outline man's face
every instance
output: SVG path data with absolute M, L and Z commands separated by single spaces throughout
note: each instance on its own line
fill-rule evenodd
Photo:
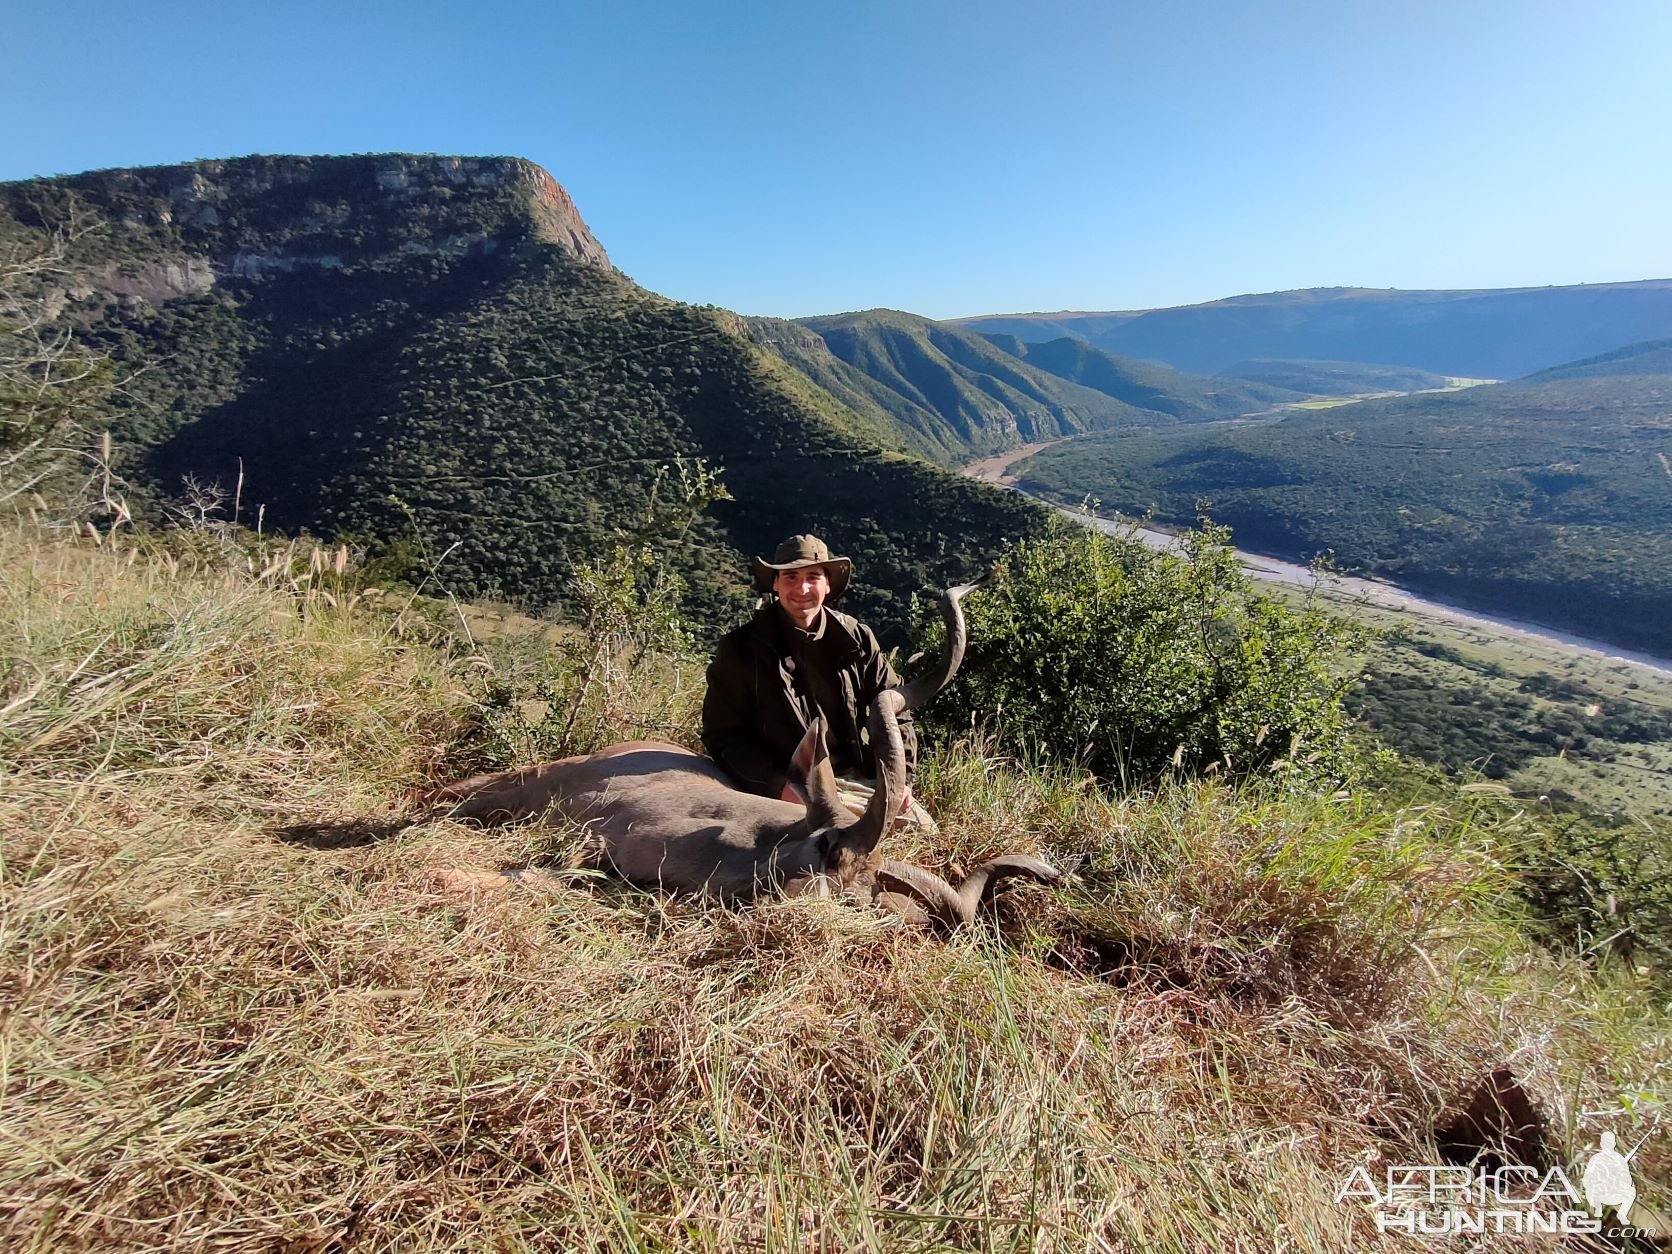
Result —
M 822 566 L 811 566 L 793 570 L 776 572 L 774 589 L 787 614 L 801 628 L 810 629 L 816 621 L 830 590 L 830 580 Z

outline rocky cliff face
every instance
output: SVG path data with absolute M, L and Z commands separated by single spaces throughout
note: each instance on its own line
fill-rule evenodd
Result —
M 581 260 L 606 267 L 610 264 L 603 248 L 593 236 L 564 188 L 543 167 L 518 159 L 512 159 L 511 164 L 517 167 L 510 177 L 514 183 L 529 187 L 536 209 L 537 228 L 545 240 L 565 248 Z
M 367 157 L 255 157 L 172 166 L 100 171 L 68 178 L 0 184 L 0 209 L 27 226 L 61 225 L 83 216 L 103 220 L 107 234 L 102 247 L 80 248 L 78 274 L 65 294 L 79 300 L 96 291 L 122 300 L 155 303 L 206 292 L 226 280 L 252 281 L 305 269 L 348 270 L 383 269 L 418 257 L 499 253 L 536 243 L 554 246 L 587 265 L 610 269 L 610 261 L 562 187 L 542 168 L 521 158 L 460 158 L 392 154 Z

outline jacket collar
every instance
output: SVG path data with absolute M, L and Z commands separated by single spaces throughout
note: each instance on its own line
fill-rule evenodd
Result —
M 776 603 L 770 600 L 756 611 L 749 625 L 749 634 L 756 648 L 773 653 L 780 658 L 787 656 L 795 628 Z M 835 648 L 838 664 L 844 663 L 861 652 L 856 619 L 826 606 L 823 613 L 822 635 L 829 638 Z

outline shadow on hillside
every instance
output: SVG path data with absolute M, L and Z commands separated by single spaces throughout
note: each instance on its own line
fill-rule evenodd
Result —
M 407 815 L 396 818 L 376 820 L 361 818 L 329 821 L 303 822 L 270 828 L 268 833 L 282 843 L 325 851 L 367 846 L 395 836 L 414 824 L 415 820 Z
M 1549 1120 L 1541 1113 L 1528 1090 L 1518 1081 L 1507 1066 L 1494 1067 L 1451 1119 L 1435 1130 L 1435 1142 L 1443 1162 L 1454 1165 L 1478 1164 L 1491 1172 L 1508 1165 L 1524 1165 L 1543 1171 L 1551 1160 Z

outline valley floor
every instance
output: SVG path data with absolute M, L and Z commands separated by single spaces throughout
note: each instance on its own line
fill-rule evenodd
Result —
M 1537 625 L 1468 610 L 1420 596 L 1379 580 L 1332 576 L 1320 582 L 1311 569 L 1268 556 L 1236 550 L 1246 574 L 1283 588 L 1287 600 L 1317 594 L 1341 613 L 1367 625 L 1385 637 L 1371 661 L 1384 686 L 1447 692 L 1449 703 L 1479 701 L 1483 692 L 1520 705 L 1535 737 L 1539 720 L 1569 729 L 1531 752 L 1505 753 L 1492 710 L 1478 708 L 1472 716 L 1478 735 L 1473 749 L 1455 734 L 1441 753 L 1429 729 L 1408 725 L 1433 718 L 1432 709 L 1411 707 L 1406 727 L 1383 721 L 1377 732 L 1403 751 L 1458 771 L 1489 770 L 1530 800 L 1553 797 L 1614 821 L 1629 815 L 1672 815 L 1672 734 L 1618 744 L 1595 734 L 1597 723 L 1624 709 L 1645 710 L 1651 718 L 1672 720 L 1672 661 Z M 964 467 L 969 477 L 1014 488 L 1010 467 L 1055 441 L 1024 446 Z M 1152 547 L 1167 548 L 1175 542 L 1169 533 L 1122 520 L 1088 518 L 1083 512 L 1056 506 L 1062 515 L 1114 534 L 1134 533 Z M 1564 704 L 1527 690 L 1549 683 L 1567 686 L 1569 700 Z
M 1539 624 L 1491 615 L 1420 596 L 1386 581 L 1348 577 L 1329 578 L 1324 593 L 1346 604 L 1355 604 L 1431 618 L 1461 629 L 1492 631 L 1592 656 L 1606 662 L 1620 662 L 1643 669 L 1672 683 L 1672 660 L 1629 650 L 1608 643 L 1591 640 Z M 1236 549 L 1238 558 L 1247 573 L 1259 579 L 1306 587 L 1318 582 L 1309 568 L 1271 556 Z M 1063 440 L 1029 444 L 964 466 L 963 474 L 976 480 L 1014 488 L 1016 481 L 1009 468 L 1032 455 Z M 1082 512 L 1037 499 L 1071 519 L 1087 521 L 1105 531 L 1123 533 L 1130 531 L 1156 548 L 1171 544 L 1171 534 L 1125 519 L 1088 518 Z

